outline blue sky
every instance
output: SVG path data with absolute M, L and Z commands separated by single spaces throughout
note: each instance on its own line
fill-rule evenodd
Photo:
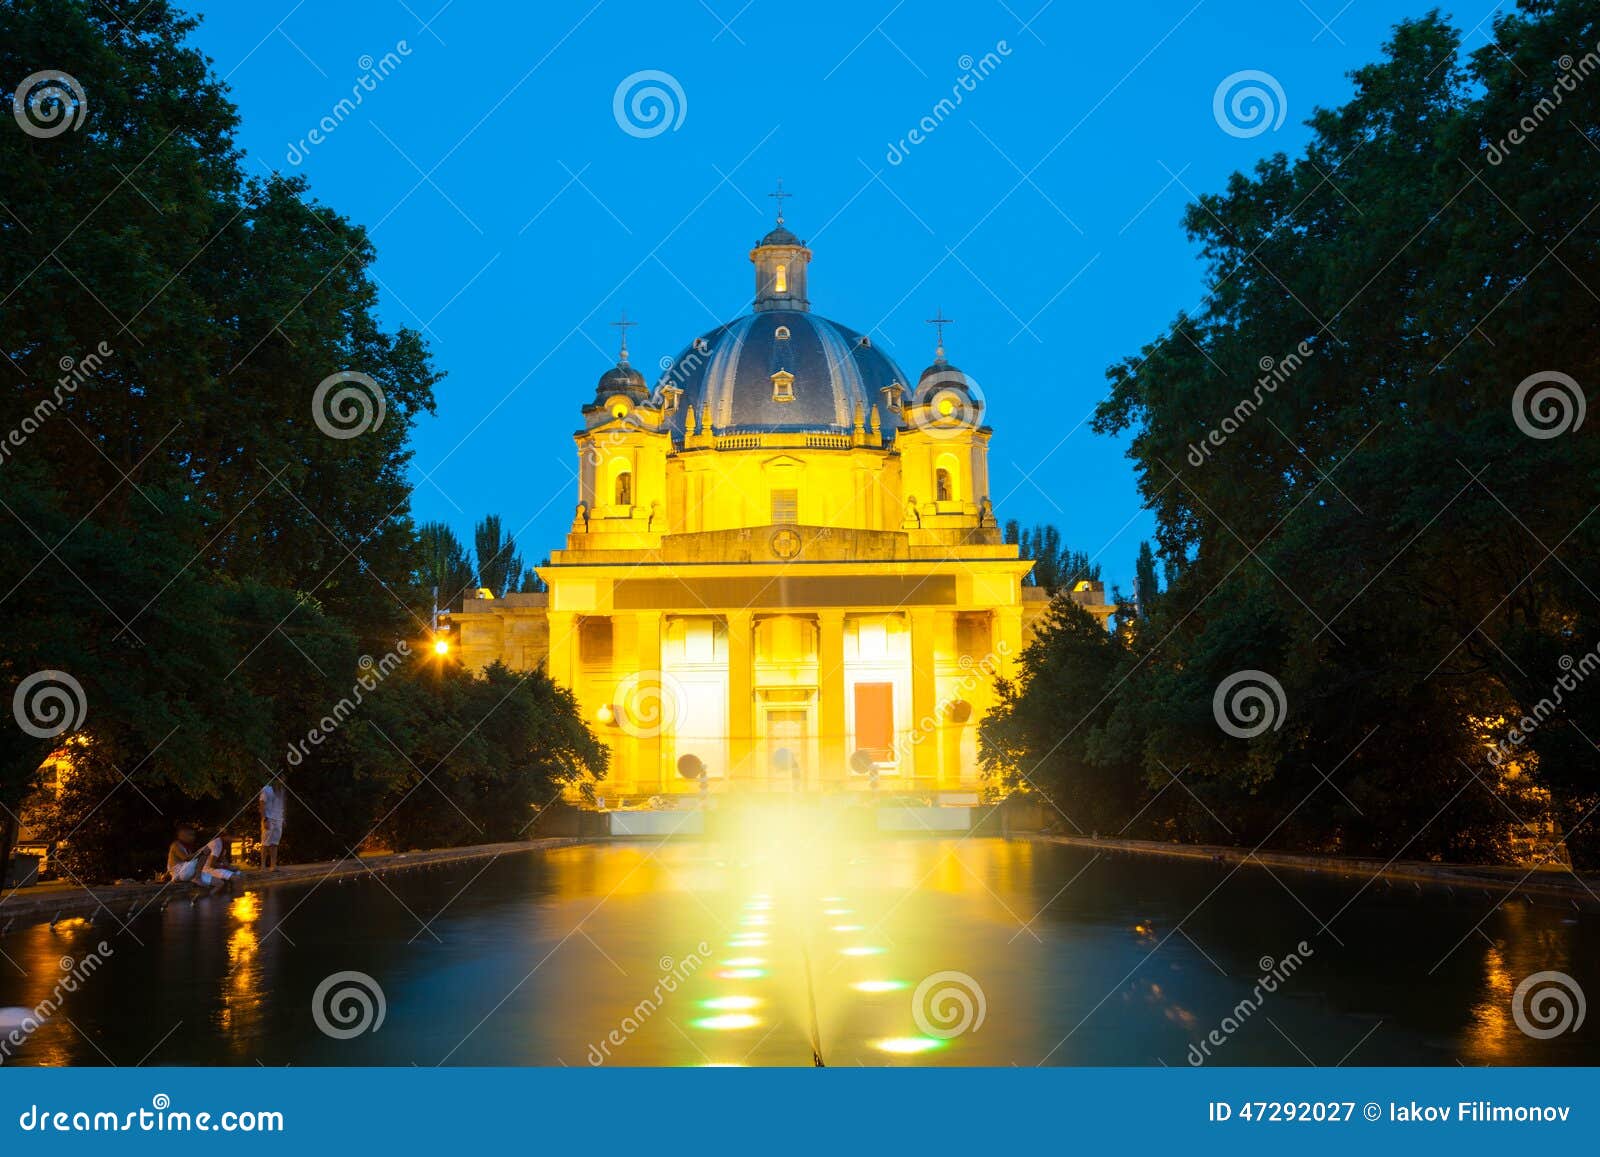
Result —
M 305 173 L 315 195 L 373 231 L 385 323 L 422 328 L 445 379 L 415 437 L 415 515 L 448 520 L 467 541 L 479 515 L 502 513 L 531 563 L 561 543 L 576 500 L 571 432 L 616 349 L 614 319 L 627 310 L 633 359 L 653 381 L 656 364 L 708 328 L 746 312 L 752 291 L 748 248 L 771 224 L 774 180 L 784 178 L 788 224 L 813 244 L 812 308 L 874 337 L 913 376 L 932 359 L 931 315 L 946 312 L 950 357 L 978 381 L 989 401 L 992 496 L 1000 519 L 1056 522 L 1074 546 L 1099 555 L 1109 580 L 1128 584 L 1139 539 L 1150 534 L 1121 441 L 1093 435 L 1086 421 L 1104 391 L 1104 371 L 1199 301 L 1202 270 L 1178 223 L 1184 204 L 1270 152 L 1300 149 L 1311 109 L 1348 99 L 1348 71 L 1376 58 L 1392 24 L 1428 5 L 1368 0 L 1186 0 L 1107 5 L 979 0 L 958 5 L 711 0 L 649 4 L 416 0 L 206 2 L 195 39 L 233 90 L 249 169 Z M 1245 69 L 1269 73 L 1283 91 L 1284 123 L 1252 136 L 1223 131 L 1212 108 L 1221 81 Z M 669 74 L 681 93 L 670 130 L 618 122 L 613 99 L 623 79 L 647 69 Z M 387 52 L 397 61 L 347 116 L 333 110 Z M 1476 0 L 1456 21 L 1468 30 L 1488 15 L 1492 0 Z M 959 108 L 935 112 L 967 75 Z M 308 135 L 328 115 L 338 124 L 317 144 Z M 914 145 L 908 135 L 925 116 L 937 125 Z M 1467 36 L 1469 49 L 1486 41 L 1487 22 Z

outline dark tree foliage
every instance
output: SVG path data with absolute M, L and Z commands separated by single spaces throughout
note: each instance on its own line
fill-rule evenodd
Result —
M 1020 548 L 1021 557 L 1035 561 L 1034 568 L 1024 580 L 1025 585 L 1036 586 L 1052 594 L 1081 580 L 1098 581 L 1101 573 L 1100 564 L 1092 561 L 1085 552 L 1075 551 L 1066 546 L 1060 530 L 1052 525 L 1036 525 L 1030 529 L 1021 527 L 1016 520 L 1009 520 L 1005 528 L 1005 541 Z
M 0 684 L 8 704 L 23 681 L 41 671 L 64 671 L 83 691 L 81 773 L 75 770 L 45 833 L 70 843 L 60 862 L 100 877 L 158 865 L 171 823 L 182 813 L 212 821 L 251 812 L 258 785 L 363 675 L 362 656 L 381 656 L 426 628 L 425 560 L 409 515 L 408 438 L 417 416 L 432 412 L 436 373 L 418 334 L 378 323 L 373 247 L 364 229 L 312 198 L 303 179 L 246 178 L 234 136 L 238 115 L 206 59 L 185 42 L 195 23 L 165 0 L 0 0 L 0 75 L 16 80 L 65 61 L 89 98 L 83 126 L 50 137 L 0 132 L 6 211 L 0 213 L 0 412 L 0 550 L 7 629 L 0 637 Z M 287 778 L 290 787 L 339 817 L 338 848 L 373 826 L 409 770 L 408 752 L 351 721 Z M 0 863 L 4 863 L 14 815 L 60 737 L 36 738 L 7 721 L 0 738 Z M 336 408 L 313 405 L 321 384 L 339 373 L 365 374 L 382 394 L 383 413 L 350 438 Z M 560 714 L 571 707 L 550 687 L 531 679 L 479 732 L 505 711 Z M 510 802 L 544 789 L 542 755 L 530 787 L 507 789 Z M 488 685 L 453 675 L 450 686 Z M 481 718 L 460 714 L 464 734 Z
M 514 536 L 503 530 L 502 521 L 498 514 L 486 515 L 475 527 L 475 543 L 479 585 L 492 591 L 496 598 L 503 598 L 505 594 L 516 589 L 523 575 L 523 561 L 517 550 Z
M 1600 687 L 1575 675 L 1600 640 L 1600 522 L 1589 517 L 1600 495 L 1600 441 L 1574 423 L 1570 388 L 1565 433 L 1532 438 L 1540 407 L 1519 386 L 1534 375 L 1557 370 L 1591 393 L 1600 381 L 1600 214 L 1592 213 L 1600 135 L 1600 81 L 1571 78 L 1569 68 L 1599 66 L 1600 8 L 1577 0 L 1529 0 L 1496 20 L 1491 44 L 1464 56 L 1458 32 L 1438 13 L 1398 25 L 1381 61 L 1355 72 L 1352 100 L 1312 115 L 1313 138 L 1301 157 L 1272 156 L 1189 208 L 1185 223 L 1209 266 L 1205 306 L 1109 372 L 1112 391 L 1096 417 L 1101 433 L 1132 433 L 1131 457 L 1157 522 L 1157 546 L 1169 577 L 1108 679 L 1057 716 L 1016 703 L 1011 716 L 1039 720 L 1013 758 L 1024 769 L 1092 732 L 1082 757 L 1107 769 L 1135 768 L 1147 834 L 1358 853 L 1470 860 L 1505 859 L 1513 827 L 1553 814 L 1576 862 L 1596 863 Z M 1218 728 L 1211 701 L 1222 680 L 1247 669 L 1268 673 L 1284 690 L 1276 727 L 1238 739 Z M 1490 761 L 1488 744 L 1527 718 L 1509 759 Z M 1560 424 L 1561 406 L 1545 399 L 1545 429 Z M 1046 647 L 1082 647 L 1056 631 Z M 1560 687 L 1555 710 L 1530 715 Z
M 424 522 L 418 529 L 419 557 L 417 579 L 419 587 L 430 593 L 437 590 L 438 604 L 442 610 L 460 611 L 464 597 L 478 586 L 476 574 L 463 545 L 445 522 Z

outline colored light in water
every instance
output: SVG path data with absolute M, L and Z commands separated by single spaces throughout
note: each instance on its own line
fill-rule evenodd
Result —
M 838 933 L 850 933 L 862 931 L 865 926 L 857 924 L 840 924 L 832 927 L 832 931 Z
M 749 1014 L 731 1013 L 697 1019 L 691 1023 L 693 1027 L 714 1031 L 732 1031 L 750 1028 L 760 1023 L 758 1018 Z
M 914 1055 L 939 1049 L 946 1046 L 947 1041 L 924 1037 L 901 1037 L 884 1039 L 873 1042 L 873 1047 L 885 1052 L 898 1055 Z
M 750 934 L 742 934 L 729 939 L 729 946 L 734 948 L 757 947 L 765 946 L 768 942 L 768 938 L 764 935 Z
M 886 950 L 881 947 L 875 946 L 852 946 L 841 950 L 843 955 L 856 957 L 882 954 Z
M 734 967 L 746 967 L 759 966 L 766 963 L 763 958 L 755 957 L 738 957 L 726 960 L 722 962 L 725 966 Z
M 708 1062 L 699 1067 L 718 1068 L 727 1068 L 746 1067 L 738 1062 Z
M 717 979 L 732 980 L 757 979 L 765 977 L 767 973 L 764 969 L 756 968 L 729 968 L 717 971 L 714 975 Z
M 822 903 L 842 903 L 844 898 L 839 896 L 829 896 L 820 898 Z
M 759 1006 L 761 1002 L 759 998 L 748 996 L 726 996 L 707 999 L 700 1002 L 701 1007 L 712 1010 L 725 1012 L 736 1011 L 748 1011 Z
M 908 987 L 907 982 L 895 980 L 866 980 L 852 984 L 851 987 L 858 992 L 873 994 L 885 993 L 902 990 Z
M 837 907 L 824 910 L 824 914 L 830 916 L 842 916 L 851 914 L 851 910 L 847 908 Z
M 741 918 L 741 924 L 749 926 L 764 926 L 770 924 L 770 918 L 764 915 L 749 915 Z

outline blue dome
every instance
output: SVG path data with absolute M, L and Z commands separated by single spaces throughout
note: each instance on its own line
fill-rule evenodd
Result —
M 699 423 L 709 422 L 718 433 L 749 431 L 850 431 L 858 404 L 866 417 L 876 405 L 886 434 L 892 434 L 899 417 L 888 410 L 882 390 L 892 384 L 908 390 L 908 378 L 893 361 L 859 333 L 810 312 L 771 309 L 758 311 L 704 334 L 680 353 L 666 369 L 659 385 L 683 391 L 672 421 L 675 432 L 682 432 L 688 407 L 693 406 Z M 781 371 L 793 376 L 791 401 L 777 400 L 773 376 Z

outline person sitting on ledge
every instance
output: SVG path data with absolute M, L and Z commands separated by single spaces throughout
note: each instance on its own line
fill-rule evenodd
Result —
M 210 845 L 196 851 L 196 833 L 193 824 L 183 823 L 178 826 L 175 840 L 169 845 L 166 873 L 172 882 L 209 887 L 213 896 L 222 891 L 235 874 L 224 868 L 209 868 L 213 850 Z

